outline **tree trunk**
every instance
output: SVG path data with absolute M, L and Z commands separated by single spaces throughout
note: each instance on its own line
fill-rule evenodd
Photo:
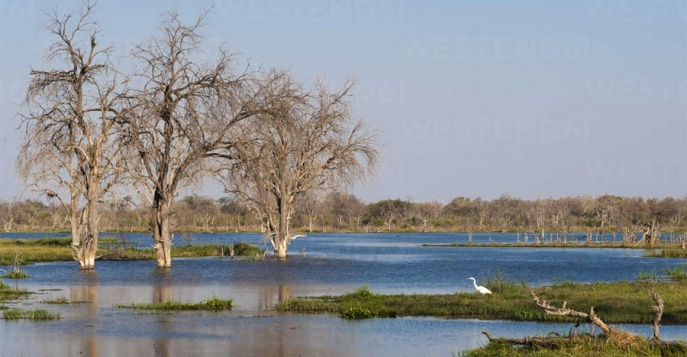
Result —
M 660 226 L 654 218 L 645 228 L 647 230 L 643 234 L 643 238 L 646 244 L 652 246 L 660 241 L 660 237 L 661 233 L 660 230 Z
M 172 239 L 170 229 L 170 205 L 166 200 L 159 199 L 157 203 L 154 204 L 153 211 L 153 238 L 155 243 L 154 247 L 156 251 L 157 268 L 171 268 L 171 251 Z
M 86 210 L 87 220 L 86 225 L 87 229 L 87 233 L 83 239 L 80 266 L 80 270 L 94 270 L 95 260 L 97 252 L 99 233 L 98 194 L 97 189 L 97 181 L 94 177 L 90 177 L 89 187 Z M 97 175 L 97 171 L 92 174 Z
M 286 259 L 287 253 L 287 248 L 292 238 L 289 231 L 290 225 L 290 220 L 292 208 L 291 204 L 292 198 L 282 198 L 278 201 L 277 208 L 277 212 L 273 212 L 276 214 L 270 214 L 268 225 L 271 242 L 275 252 L 279 259 Z
M 78 206 L 78 194 L 74 188 L 71 194 L 70 215 L 70 226 L 72 237 L 71 249 L 73 258 L 78 264 L 80 270 L 94 270 L 95 259 L 97 250 L 98 234 L 97 223 L 97 202 L 94 200 L 90 200 L 85 208 L 85 212 L 81 212 Z M 87 214 L 87 232 L 82 239 L 83 227 L 83 214 Z
M 281 237 L 272 242 L 275 252 L 275 253 L 281 261 L 282 260 L 286 259 L 287 253 L 287 247 L 289 243 L 287 238 L 285 237 Z

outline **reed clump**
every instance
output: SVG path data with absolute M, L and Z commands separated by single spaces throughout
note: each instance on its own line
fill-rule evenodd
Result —
M 3 311 L 3 319 L 8 320 L 44 320 L 42 321 L 56 320 L 61 318 L 61 314 L 58 312 L 50 311 L 42 309 L 27 310 L 13 309 L 8 309 Z
M 222 299 L 215 297 L 211 297 L 200 302 L 194 303 L 174 301 L 155 303 L 145 303 L 119 304 L 114 306 L 120 308 L 124 308 L 138 310 L 165 311 L 195 311 L 199 310 L 208 311 L 214 311 L 231 310 L 233 307 L 233 300 L 229 299 Z

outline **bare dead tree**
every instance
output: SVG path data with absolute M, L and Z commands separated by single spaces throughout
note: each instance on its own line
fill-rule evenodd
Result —
M 171 268 L 172 203 L 179 190 L 190 185 L 199 179 L 206 166 L 205 154 L 221 147 L 231 146 L 226 136 L 235 124 L 251 115 L 248 72 L 236 76 L 232 69 L 233 57 L 220 47 L 217 58 L 209 62 L 205 58 L 205 38 L 201 32 L 208 12 L 201 14 L 194 23 L 187 25 L 181 22 L 179 13 L 172 12 L 166 15 L 160 27 L 160 34 L 137 46 L 132 54 L 140 69 L 134 75 L 138 89 L 131 98 L 131 111 L 126 126 L 132 152 L 132 159 L 128 171 L 137 183 L 138 191 L 145 197 L 152 208 L 152 234 L 157 255 L 157 267 Z
M 427 232 L 430 219 L 436 219 L 440 216 L 441 212 L 442 206 L 439 202 L 435 201 L 429 201 L 425 202 L 416 203 L 414 213 L 419 218 L 422 223 L 422 232 Z
M 645 231 L 643 232 L 641 240 L 644 240 L 645 244 L 652 246 L 660 241 L 661 232 L 660 225 L 655 218 L 645 225 Z
M 119 118 L 119 99 L 127 80 L 118 76 L 108 59 L 111 47 L 102 48 L 98 44 L 99 27 L 92 18 L 94 3 L 84 1 L 78 13 L 61 15 L 56 12 L 50 14 L 46 30 L 58 39 L 46 50 L 46 60 L 56 67 L 43 70 L 33 69 L 24 104 L 24 111 L 20 114 L 25 135 L 17 161 L 17 167 L 26 184 L 51 199 L 57 198 L 70 224 L 72 239 L 72 253 L 81 270 L 93 270 L 96 256 L 99 228 L 98 203 L 117 181 L 118 140 L 113 139 L 115 124 Z
M 311 191 L 313 192 L 308 192 L 301 196 L 296 202 L 299 207 L 301 212 L 306 215 L 308 223 L 308 231 L 312 233 L 314 229 L 314 223 L 321 209 L 321 199 L 318 191 Z
M 317 82 L 311 90 L 305 90 L 302 84 L 295 82 L 288 73 L 272 70 L 263 80 L 261 86 L 264 91 L 265 110 L 251 122 L 245 122 L 239 135 L 243 139 L 234 143 L 233 149 L 221 157 L 227 160 L 218 173 L 224 180 L 227 191 L 243 198 L 261 218 L 276 255 L 281 259 L 286 258 L 287 246 L 297 236 L 290 232 L 290 219 L 295 210 L 295 200 L 307 192 L 345 187 L 357 180 L 363 179 L 371 173 L 377 161 L 378 153 L 375 147 L 375 134 L 352 117 L 350 101 L 353 82 L 347 82 L 340 91 L 331 91 L 321 82 Z

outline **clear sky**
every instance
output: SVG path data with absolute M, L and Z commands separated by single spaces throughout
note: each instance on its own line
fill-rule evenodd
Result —
M 514 1 L 464 0 L 448 1 L 380 0 L 298 0 L 114 1 L 100 0 L 95 10 L 103 30 L 102 41 L 116 45 L 121 51 L 155 33 L 161 14 L 175 7 L 189 21 L 214 4 L 206 31 L 212 43 L 223 44 L 255 65 L 289 68 L 304 81 L 324 76 L 334 87 L 350 76 L 358 79 L 356 114 L 381 133 L 381 165 L 371 183 L 354 187 L 350 191 L 368 203 L 387 198 L 410 198 L 415 201 L 436 200 L 445 203 L 457 196 L 496 198 L 503 194 L 526 199 L 583 195 L 615 194 L 620 196 L 681 197 L 687 194 L 687 0 L 636 0 Z M 0 6 L 0 199 L 30 198 L 12 170 L 21 136 L 15 114 L 27 83 L 29 68 L 43 66 L 41 52 L 52 40 L 40 27 L 47 21 L 43 11 L 56 8 L 63 12 L 79 8 L 79 0 L 1 0 Z M 202 192 L 218 194 L 212 187 Z

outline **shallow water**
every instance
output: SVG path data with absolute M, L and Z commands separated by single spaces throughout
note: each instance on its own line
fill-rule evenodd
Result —
M 583 282 L 633 280 L 639 272 L 657 271 L 687 263 L 685 259 L 642 258 L 639 250 L 574 248 L 453 248 L 420 246 L 425 243 L 440 244 L 468 241 L 465 234 L 314 234 L 294 241 L 289 248 L 289 259 L 285 262 L 270 258 L 258 263 L 225 258 L 175 259 L 171 270 L 157 270 L 154 262 L 96 262 L 96 272 L 80 272 L 74 262 L 34 264 L 23 268 L 32 278 L 7 283 L 39 293 L 19 304 L 26 308 L 44 307 L 42 301 L 63 296 L 72 301 L 84 301 L 89 303 L 46 306 L 62 313 L 62 320 L 49 322 L 0 322 L 0 355 L 97 356 L 226 356 L 444 356 L 487 343 L 481 332 L 484 328 L 498 336 L 519 337 L 556 331 L 567 332 L 573 324 L 558 325 L 472 320 L 448 320 L 429 318 L 374 319 L 348 322 L 331 315 L 300 315 L 275 313 L 270 309 L 279 300 L 295 296 L 334 295 L 352 291 L 365 284 L 374 292 L 397 293 L 449 293 L 473 290 L 469 276 L 480 278 L 497 272 L 532 285 L 539 285 L 568 280 Z M 112 306 L 121 303 L 177 301 L 199 301 L 212 296 L 234 299 L 237 305 L 233 311 L 222 313 L 195 312 L 168 314 L 142 314 Z M 257 234 L 193 235 L 193 244 L 244 241 L 262 244 Z M 687 326 L 662 326 L 661 333 L 664 339 L 687 339 Z M 143 234 L 128 234 L 121 237 L 139 246 L 150 246 L 150 237 Z M 475 235 L 472 241 L 516 241 L 513 235 Z M 624 326 L 648 337 L 651 326 Z M 182 239 L 174 244 L 187 244 Z

